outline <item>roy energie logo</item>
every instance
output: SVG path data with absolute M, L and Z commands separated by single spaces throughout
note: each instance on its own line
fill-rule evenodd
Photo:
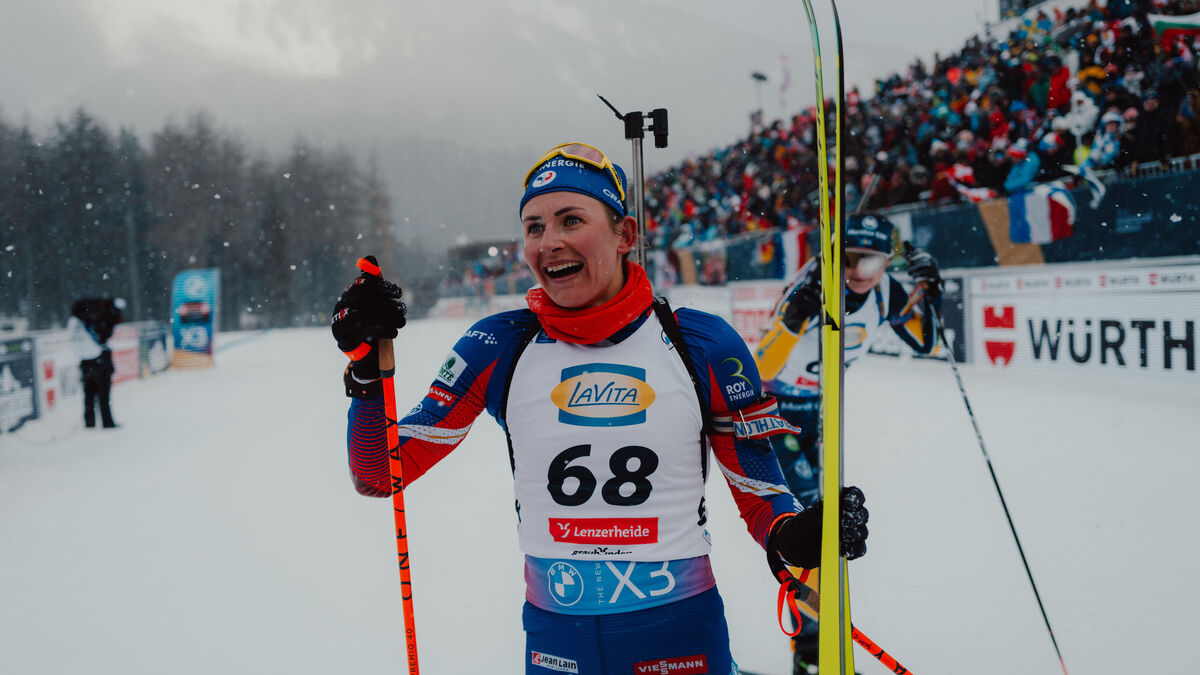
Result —
M 645 380 L 646 374 L 644 369 L 624 365 L 599 363 L 574 366 L 562 370 L 560 383 L 551 391 L 551 400 L 559 410 L 558 422 L 579 426 L 621 426 L 641 424 L 646 421 L 646 409 L 654 402 L 655 392 Z

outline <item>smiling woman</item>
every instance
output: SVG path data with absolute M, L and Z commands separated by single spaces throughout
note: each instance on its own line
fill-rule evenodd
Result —
M 519 209 L 525 244 L 525 260 L 541 285 L 527 293 L 528 308 L 496 314 L 479 321 L 454 345 L 421 403 L 398 423 L 402 484 L 409 486 L 462 441 L 478 415 L 487 409 L 507 432 L 516 499 L 519 541 L 525 556 L 526 673 L 541 673 L 547 667 L 575 673 L 636 672 L 685 667 L 715 673 L 736 672 L 722 603 L 710 565 L 705 488 L 711 450 L 753 538 L 766 549 L 773 568 L 785 562 L 815 567 L 821 509 L 799 512 L 766 437 L 794 429 L 778 416 L 775 400 L 763 394 L 758 373 L 744 343 L 728 323 L 716 316 L 689 309 L 673 310 L 655 297 L 643 268 L 625 259 L 637 240 L 636 222 L 626 212 L 623 171 L 592 145 L 569 143 L 550 149 L 526 173 Z M 349 456 L 355 486 L 366 496 L 389 496 L 392 486 L 375 337 L 393 336 L 405 324 L 398 289 L 365 274 L 349 286 L 334 309 L 333 333 L 352 362 L 343 379 L 350 397 Z M 843 545 L 851 559 L 865 552 L 866 514 L 860 502 L 843 511 Z

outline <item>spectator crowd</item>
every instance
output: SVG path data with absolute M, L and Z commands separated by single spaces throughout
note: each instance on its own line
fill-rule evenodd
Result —
M 884 209 L 909 204 L 939 205 L 1013 194 L 1040 183 L 1079 175 L 1095 183 L 1097 170 L 1136 171 L 1139 165 L 1200 154 L 1200 29 L 1166 38 L 1156 32 L 1149 15 L 1181 16 L 1200 12 L 1200 0 L 1094 0 L 1063 11 L 1046 4 L 1002 25 L 1008 36 L 971 37 L 956 54 L 935 55 L 931 67 L 918 60 L 904 71 L 876 81 L 869 95 L 852 88 L 846 93 L 843 143 L 845 198 L 848 208 Z M 816 110 L 810 107 L 788 119 L 754 127 L 746 138 L 645 178 L 646 234 L 654 262 L 656 283 L 668 285 L 681 281 L 679 270 L 695 266 L 699 283 L 724 282 L 724 241 L 754 231 L 810 228 L 818 222 L 819 198 Z M 533 283 L 519 259 L 479 260 L 442 284 L 440 297 L 523 293 Z M 836 106 L 824 100 L 831 162 Z
M 971 38 L 957 54 L 935 57 L 931 68 L 918 61 L 905 71 L 877 81 L 869 98 L 853 88 L 846 94 L 844 139 L 846 202 L 853 209 L 874 181 L 865 207 L 877 209 L 918 202 L 943 203 L 1010 193 L 1081 170 L 1134 169 L 1140 164 L 1200 153 L 1200 77 L 1197 72 L 1200 37 L 1192 35 L 1164 42 L 1154 31 L 1147 14 L 1188 14 L 1200 11 L 1200 0 L 1095 0 L 1079 9 L 1028 12 L 1006 38 Z M 667 251 L 757 230 L 817 222 L 819 197 L 815 110 L 811 109 L 755 130 L 738 143 L 686 161 L 646 180 L 647 236 L 653 248 Z M 835 105 L 826 99 L 827 133 L 833 135 Z

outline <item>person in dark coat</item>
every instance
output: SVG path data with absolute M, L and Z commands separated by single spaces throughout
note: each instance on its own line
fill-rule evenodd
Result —
M 1161 107 L 1158 91 L 1151 89 L 1143 96 L 1142 109 L 1138 117 L 1137 134 L 1137 141 L 1134 152 L 1134 161 L 1141 162 L 1161 161 L 1167 159 L 1175 148 L 1175 131 L 1172 122 Z
M 95 410 L 98 406 L 103 428 L 114 428 L 118 426 L 113 419 L 110 404 L 111 380 L 115 370 L 111 350 L 107 344 L 112 335 L 116 325 L 124 320 L 122 312 L 125 305 L 123 299 L 95 298 L 81 298 L 73 303 L 67 328 L 80 360 L 80 367 L 84 393 L 84 421 L 86 427 L 93 428 L 96 422 Z

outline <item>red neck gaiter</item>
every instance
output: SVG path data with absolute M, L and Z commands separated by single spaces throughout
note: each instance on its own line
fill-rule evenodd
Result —
M 615 297 L 600 306 L 577 309 L 563 308 L 554 303 L 541 287 L 530 289 L 526 297 L 528 306 L 537 316 L 548 337 L 576 344 L 595 344 L 611 336 L 648 308 L 653 300 L 651 286 L 643 268 L 635 263 L 625 261 L 626 283 Z

